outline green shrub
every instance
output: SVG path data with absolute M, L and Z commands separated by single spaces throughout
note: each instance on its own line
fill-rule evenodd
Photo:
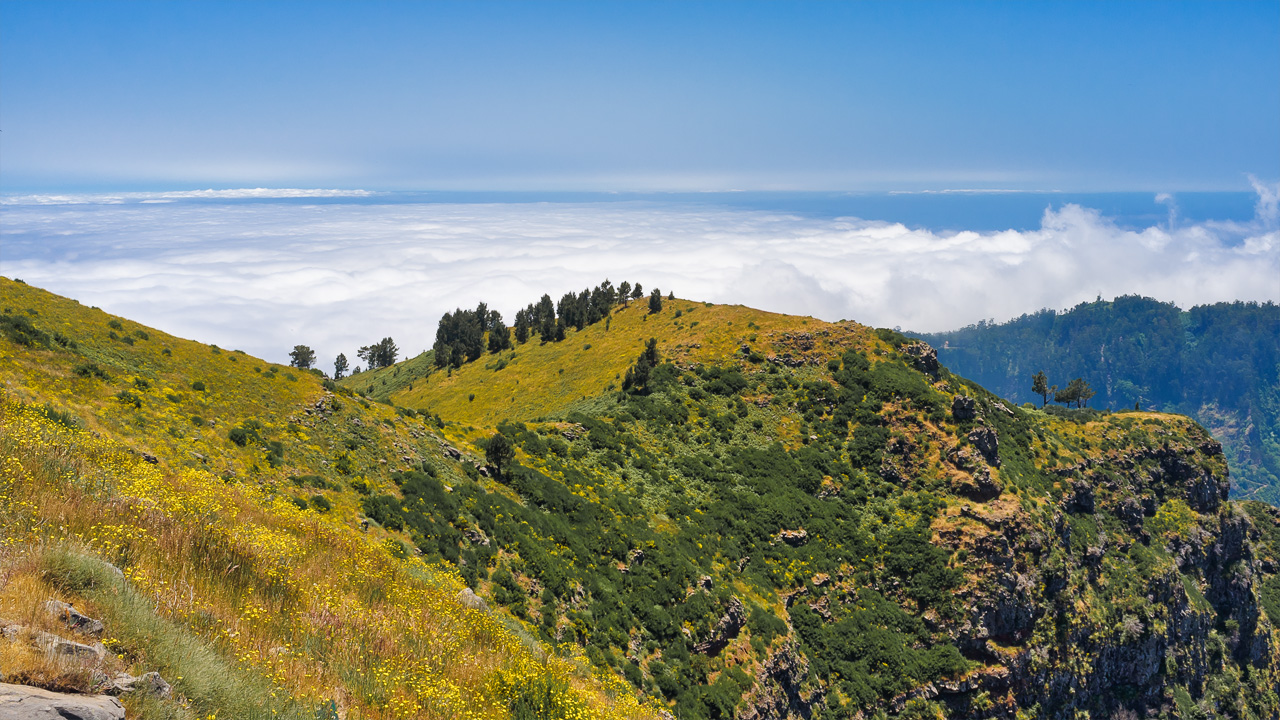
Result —
M 126 389 L 118 392 L 114 397 L 123 404 L 131 404 L 136 408 L 140 408 L 142 403 L 141 398 L 135 393 Z
M 332 503 L 322 495 L 317 494 L 310 497 L 310 503 L 318 512 L 325 513 L 329 512 L 332 508 Z
M 76 429 L 82 426 L 81 420 L 69 411 L 55 409 L 52 405 L 46 403 L 43 407 L 43 414 L 50 420 L 69 428 Z
M 280 441 L 273 440 L 266 443 L 267 453 L 267 461 L 271 468 L 279 467 L 283 464 L 284 456 L 284 444 Z
M 752 635 L 768 643 L 777 635 L 785 635 L 787 631 L 787 624 L 764 607 L 754 607 L 747 620 L 747 626 Z
M 50 339 L 48 334 L 34 327 L 27 317 L 9 315 L 0 315 L 0 332 L 17 344 L 29 347 L 49 347 Z
M 344 453 L 335 460 L 334 467 L 336 471 L 343 475 L 351 475 L 355 470 L 354 464 L 348 454 Z
M 198 392 L 202 392 L 206 390 L 205 382 L 198 380 L 192 382 L 191 386 L 193 390 Z
M 101 369 L 96 363 L 82 363 L 77 365 L 73 368 L 73 372 L 80 377 L 94 377 L 103 380 L 108 380 L 109 378 L 106 372 Z

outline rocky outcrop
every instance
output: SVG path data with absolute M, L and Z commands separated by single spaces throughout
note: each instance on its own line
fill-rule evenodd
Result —
M 992 428 L 982 425 L 972 429 L 968 434 L 967 439 L 981 454 L 986 462 L 994 467 L 1000 467 L 1000 459 L 998 453 L 998 438 L 996 433 Z
M 117 698 L 101 695 L 79 695 L 60 693 L 27 686 L 0 683 L 0 720 L 125 720 L 125 710 Z
M 1002 491 L 1002 486 L 985 466 L 975 468 L 971 475 L 961 476 L 953 479 L 950 484 L 952 491 L 959 495 L 978 502 L 986 502 L 999 497 Z
M 916 369 L 934 378 L 938 377 L 940 369 L 936 349 L 923 342 L 915 342 L 902 346 L 901 352 L 909 358 Z
M 964 608 L 962 622 L 946 627 L 964 656 L 985 666 L 983 672 L 915 688 L 896 700 L 926 699 L 949 706 L 953 717 L 989 717 L 994 711 L 976 712 L 970 701 L 979 693 L 1002 697 L 1017 708 L 1039 706 L 1042 717 L 1067 718 L 1086 710 L 1094 717 L 1142 716 L 1170 712 L 1170 687 L 1183 687 L 1195 698 L 1205 695 L 1225 656 L 1274 679 L 1275 631 L 1258 602 L 1261 565 L 1255 548 L 1259 533 L 1246 513 L 1223 501 L 1224 482 L 1214 443 L 1188 443 L 1170 439 L 1155 447 L 1129 448 L 1080 461 L 1062 476 L 1058 513 L 1044 520 L 1015 506 L 964 506 L 958 514 L 985 526 L 949 526 L 939 535 L 944 543 L 963 544 L 969 550 L 968 568 L 974 580 L 956 595 Z M 1108 588 L 1109 557 L 1153 555 L 1133 546 L 1163 544 L 1159 557 L 1172 558 L 1140 578 L 1131 574 L 1126 582 L 1138 584 L 1122 590 Z M 1191 524 L 1148 534 L 1148 520 L 1173 498 L 1198 511 Z M 1137 600 L 1130 605 L 1101 605 L 1112 591 Z M 1042 628 L 1053 628 L 1051 641 L 1035 641 Z M 959 468 L 967 464 L 957 455 L 949 457 Z
M 977 415 L 977 405 L 975 400 L 969 396 L 961 395 L 957 395 L 953 398 L 951 411 L 954 418 L 958 421 L 966 421 L 974 419 Z
M 58 658 L 94 662 L 100 662 L 106 653 L 105 647 L 100 643 L 89 645 L 64 638 L 54 634 L 17 624 L 7 624 L 0 620 L 0 632 L 7 641 L 14 642 L 28 641 L 33 645 L 49 655 Z
M 728 645 L 731 640 L 737 637 L 746 621 L 746 613 L 744 605 L 736 596 L 730 599 L 728 610 L 717 622 L 709 637 L 695 646 L 694 651 L 700 654 L 715 656 Z
M 824 695 L 820 687 L 816 686 L 806 692 L 805 685 L 809 675 L 808 662 L 793 641 L 788 641 L 770 655 L 757 673 L 755 685 L 743 701 L 744 708 L 739 716 L 743 720 L 791 720 L 811 718 L 821 706 Z
M 808 532 L 803 528 L 796 530 L 783 529 L 777 534 L 771 544 L 776 544 L 780 542 L 795 547 L 803 545 L 807 542 L 809 537 Z

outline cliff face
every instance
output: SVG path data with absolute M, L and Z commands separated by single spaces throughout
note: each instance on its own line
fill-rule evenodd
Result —
M 1098 458 L 1057 468 L 1063 496 L 1037 513 L 1004 504 L 975 504 L 961 508 L 960 522 L 944 522 L 940 541 L 971 549 L 970 557 L 978 563 L 962 595 L 967 617 L 953 629 L 964 655 L 989 666 L 973 683 L 943 684 L 924 690 L 968 717 L 989 714 L 975 702 L 975 691 L 1012 700 L 1004 709 L 1036 707 L 1054 717 L 1068 717 L 1079 709 L 1109 717 L 1165 711 L 1178 707 L 1179 698 L 1202 701 L 1214 714 L 1275 717 L 1274 695 L 1277 661 L 1275 627 L 1260 609 L 1258 579 L 1264 572 L 1258 546 L 1262 538 L 1247 512 L 1229 501 L 1220 445 L 1192 426 L 1179 433 L 1165 432 L 1140 445 L 1137 437 Z M 1248 691 L 1217 692 L 1224 685 Z

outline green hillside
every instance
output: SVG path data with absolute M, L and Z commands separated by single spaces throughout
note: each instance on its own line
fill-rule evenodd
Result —
M 0 280 L 0 307 L 16 320 L 0 345 L 6 455 L 3 513 L 8 583 L 0 593 L 0 616 L 40 620 L 36 602 L 52 595 L 102 615 L 130 672 L 161 668 L 188 706 L 131 701 L 145 717 L 309 713 L 331 706 L 340 717 L 687 718 L 1045 717 L 1280 717 L 1279 513 L 1265 505 L 1227 502 L 1228 468 L 1219 444 L 1187 417 L 1150 412 L 1040 411 L 1017 407 L 937 365 L 931 349 L 888 331 L 687 301 L 609 306 L 594 323 L 560 322 L 561 341 L 534 332 L 526 341 L 443 368 L 432 354 L 342 380 L 327 391 L 319 377 L 142 329 L 21 284 Z M 4 655 L 3 675 L 49 686 L 81 677 L 28 650 Z M 204 687 L 183 653 L 190 646 L 237 682 L 234 698 Z
M 530 708 L 552 708 L 562 717 L 653 718 L 615 678 L 594 668 L 577 652 L 540 645 L 523 625 L 505 612 L 477 608 L 465 597 L 457 565 L 436 552 L 420 553 L 409 533 L 367 522 L 362 507 L 368 498 L 407 489 L 451 487 L 509 504 L 506 488 L 474 481 L 442 453 L 438 428 L 415 415 L 353 396 L 311 374 L 169 335 L 0 277 L 0 456 L 0 623 L 92 643 L 42 611 L 44 600 L 56 597 L 105 622 L 106 660 L 51 658 L 21 641 L 0 642 L 0 671 L 6 681 L 84 692 L 101 691 L 113 673 L 158 671 L 173 685 L 175 697 L 165 702 L 131 694 L 123 697 L 132 717 L 473 718 L 529 717 Z
M 1237 496 L 1280 504 L 1280 306 L 1270 303 L 1222 303 L 1181 310 L 1174 305 L 1134 296 L 1082 304 L 1062 314 L 1048 309 L 1001 324 L 982 323 L 952 332 L 916 335 L 938 348 L 939 358 L 953 370 L 1018 403 L 1042 400 L 1031 391 L 1033 373 L 1044 370 L 1052 383 L 1064 386 L 1073 378 L 1083 377 L 1097 393 L 1091 406 L 1114 409 L 1140 407 L 1190 415 L 1223 442 Z

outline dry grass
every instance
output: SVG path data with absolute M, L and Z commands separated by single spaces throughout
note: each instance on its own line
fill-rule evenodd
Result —
M 302 510 L 260 486 L 229 483 L 205 471 L 185 469 L 167 473 L 107 439 L 51 421 L 42 411 L 6 397 L 0 400 L 0 518 L 3 524 L 5 612 L 32 619 L 31 598 L 59 597 L 102 615 L 121 663 L 135 672 L 158 668 L 200 714 L 228 712 L 239 718 L 334 702 L 346 717 L 503 718 L 517 689 L 547 677 L 563 680 L 567 716 L 646 717 L 630 694 L 600 682 L 579 659 L 542 656 L 499 616 L 464 609 L 454 599 L 463 585 L 450 568 L 394 559 L 379 542 L 318 514 Z M 59 673 L 74 685 L 73 668 L 52 668 L 32 652 L 5 652 L 3 673 L 56 686 Z M 128 579 L 115 579 L 102 559 L 120 566 Z
M 662 356 L 679 364 L 722 364 L 745 344 L 764 354 L 787 351 L 782 337 L 789 332 L 828 333 L 815 339 L 813 354 L 835 357 L 847 346 L 872 342 L 869 329 L 852 323 L 827 323 L 814 319 L 777 314 L 734 305 L 715 305 L 679 299 L 665 301 L 662 312 L 650 315 L 646 302 L 616 309 L 607 325 L 603 321 L 579 331 L 570 331 L 562 343 L 540 343 L 536 335 L 528 343 L 496 355 L 486 355 L 449 374 L 438 371 L 391 396 L 397 405 L 429 410 L 448 419 L 475 426 L 492 427 L 504 419 L 526 421 L 559 413 L 572 405 L 620 387 L 624 373 L 635 362 L 649 337 L 657 338 Z M 374 384 L 374 379 L 360 375 L 354 386 Z

